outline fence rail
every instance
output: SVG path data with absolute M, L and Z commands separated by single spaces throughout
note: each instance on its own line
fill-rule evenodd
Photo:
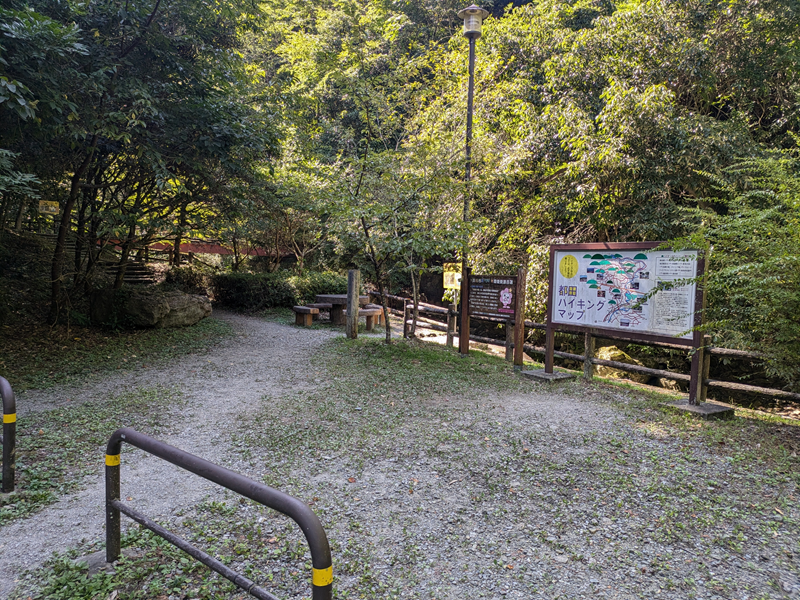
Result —
M 554 350 L 554 356 L 565 359 L 578 361 L 584 363 L 584 373 L 591 372 L 591 365 L 606 366 L 621 370 L 680 381 L 690 382 L 691 377 L 687 374 L 596 358 L 592 356 L 575 354 Z M 704 369 L 702 384 L 705 386 L 733 391 L 765 395 L 773 398 L 800 401 L 800 394 L 779 389 L 751 385 L 710 378 L 707 365 Z M 688 351 L 686 346 L 657 341 L 643 341 L 605 332 L 595 337 L 683 351 Z M 745 359 L 757 360 L 763 357 L 762 353 L 706 346 L 706 354 Z M 506 358 L 514 345 L 508 334 L 505 340 L 470 334 L 470 339 L 475 341 L 492 345 L 503 346 L 506 350 Z M 419 313 L 436 314 L 450 314 L 458 316 L 459 312 L 420 303 Z M 496 318 L 471 316 L 471 320 L 496 323 L 504 325 L 509 329 L 514 325 L 513 321 Z M 428 319 L 417 320 L 417 326 L 441 331 L 446 330 L 443 323 L 427 323 Z M 544 355 L 546 351 L 544 347 L 538 347 L 527 343 L 522 346 L 527 353 Z M 413 299 L 387 294 L 389 299 L 402 301 L 405 307 L 413 307 Z M 525 320 L 525 329 L 546 329 L 546 325 Z M 569 331 L 558 331 L 562 333 L 580 335 L 580 333 Z M 394 310 L 398 314 L 403 316 L 404 312 Z M 377 296 L 381 295 L 376 292 L 369 292 Z
M 122 442 L 127 443 L 164 460 L 290 517 L 298 524 L 305 535 L 311 553 L 312 563 L 312 600 L 332 600 L 332 565 L 330 549 L 326 534 L 316 514 L 302 501 L 280 491 L 247 478 L 242 475 L 128 428 L 123 428 L 114 432 L 108 442 L 106 454 L 106 560 L 111 563 L 119 558 L 121 551 L 121 512 L 183 550 L 251 595 L 262 600 L 278 600 L 278 598 L 258 586 L 251 580 L 237 573 L 217 560 L 121 502 L 120 497 L 120 458 Z
M 0 376 L 0 396 L 2 396 L 3 412 L 3 433 L 0 437 L 0 442 L 3 446 L 2 455 L 3 464 L 2 471 L 2 493 L 12 493 L 15 489 L 16 436 L 16 401 L 14 393 L 8 381 Z

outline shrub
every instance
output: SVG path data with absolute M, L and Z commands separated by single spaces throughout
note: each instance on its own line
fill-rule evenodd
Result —
M 302 304 L 313 303 L 317 294 L 342 294 L 347 293 L 347 277 L 333 272 L 305 272 L 299 275 L 289 277 L 289 282 L 295 289 L 298 302 Z
M 234 309 L 247 310 L 259 310 L 267 308 L 284 307 L 313 302 L 318 293 L 347 293 L 347 278 L 331 272 L 322 273 L 310 272 L 299 275 L 291 275 L 285 272 L 275 273 L 227 273 L 214 276 L 212 282 L 216 302 L 222 306 Z
M 164 286 L 171 289 L 177 289 L 186 293 L 193 294 L 207 294 L 211 284 L 211 280 L 210 269 L 205 269 L 192 266 L 182 266 L 180 267 L 172 267 L 166 274 L 164 282 Z

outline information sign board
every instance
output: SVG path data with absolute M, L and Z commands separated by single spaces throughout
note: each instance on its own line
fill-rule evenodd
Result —
M 616 330 L 629 335 L 641 334 L 689 340 L 693 340 L 697 299 L 698 251 L 654 251 L 645 244 L 621 244 L 586 244 L 551 247 L 550 323 Z
M 517 276 L 471 275 L 469 279 L 469 316 L 483 316 L 498 317 L 506 319 L 513 319 L 515 314 L 517 287 Z
M 461 283 L 461 265 L 457 263 L 445 263 L 443 267 L 443 285 L 444 289 L 453 289 L 457 290 L 460 289 Z
M 58 215 L 60 211 L 59 203 L 56 201 L 48 201 L 40 200 L 38 206 L 38 212 L 41 214 Z

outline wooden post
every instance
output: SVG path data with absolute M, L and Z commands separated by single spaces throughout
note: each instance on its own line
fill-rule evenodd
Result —
M 554 329 L 550 323 L 548 317 L 548 322 L 546 330 L 545 353 L 545 364 L 544 369 L 545 373 L 553 373 L 554 361 Z
M 461 313 L 459 335 L 459 353 L 462 358 L 468 356 L 469 352 L 470 325 L 469 310 L 469 269 L 465 269 L 465 272 L 461 282 Z
M 514 344 L 514 371 L 522 370 L 524 361 L 524 350 L 525 330 L 524 317 L 527 269 L 522 268 L 518 270 L 517 277 L 515 311 Z
M 545 373 L 553 373 L 554 357 L 554 328 L 551 317 L 551 312 L 553 308 L 555 300 L 554 289 L 555 250 L 555 246 L 551 245 L 549 252 L 548 287 L 548 292 L 546 306 L 546 331 L 545 350 L 544 369 Z
M 703 325 L 706 302 L 706 295 L 707 261 L 702 257 L 698 262 L 699 280 L 696 287 L 695 310 L 693 343 L 695 350 L 691 362 L 689 405 L 698 405 L 704 401 L 703 382 L 703 373 L 705 350 L 705 336 L 697 328 Z
M 588 331 L 587 331 L 584 338 L 585 348 L 584 353 L 583 374 L 583 378 L 587 381 L 591 381 L 593 377 L 593 365 L 591 361 L 594 356 L 595 342 L 593 335 Z
M 689 404 L 694 405 L 698 405 L 700 402 L 700 381 L 702 378 L 702 371 L 704 352 L 702 345 L 696 347 L 691 359 Z
M 447 321 L 447 334 L 446 347 L 451 348 L 453 347 L 454 336 L 455 332 L 456 324 L 456 303 L 451 303 L 448 308 L 449 309 Z
M 708 334 L 703 337 L 704 354 L 703 352 L 703 365 L 699 382 L 699 403 L 703 403 L 706 401 L 707 397 L 708 386 L 706 382 L 710 378 L 711 342 L 711 338 Z
M 410 317 L 410 313 L 411 305 L 408 300 L 404 300 L 403 311 L 403 335 L 404 339 L 408 339 L 410 334 L 410 322 L 409 324 Z
M 348 271 L 348 283 L 346 319 L 346 337 L 352 339 L 356 339 L 358 334 L 358 321 L 359 303 L 360 281 L 360 271 L 355 269 Z
M 512 363 L 514 356 L 514 336 L 515 332 L 514 321 L 508 319 L 505 323 L 505 360 Z

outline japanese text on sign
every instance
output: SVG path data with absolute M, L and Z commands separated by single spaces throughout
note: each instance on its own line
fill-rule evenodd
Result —
M 476 316 L 487 316 L 507 318 L 513 318 L 515 313 L 516 293 L 517 280 L 516 276 L 504 276 L 474 275 L 469 278 L 469 314 Z
M 697 276 L 697 251 L 674 251 L 629 250 L 621 249 L 555 251 L 550 313 L 551 322 L 599 327 L 673 336 L 689 339 L 694 322 L 695 284 L 692 280 Z

